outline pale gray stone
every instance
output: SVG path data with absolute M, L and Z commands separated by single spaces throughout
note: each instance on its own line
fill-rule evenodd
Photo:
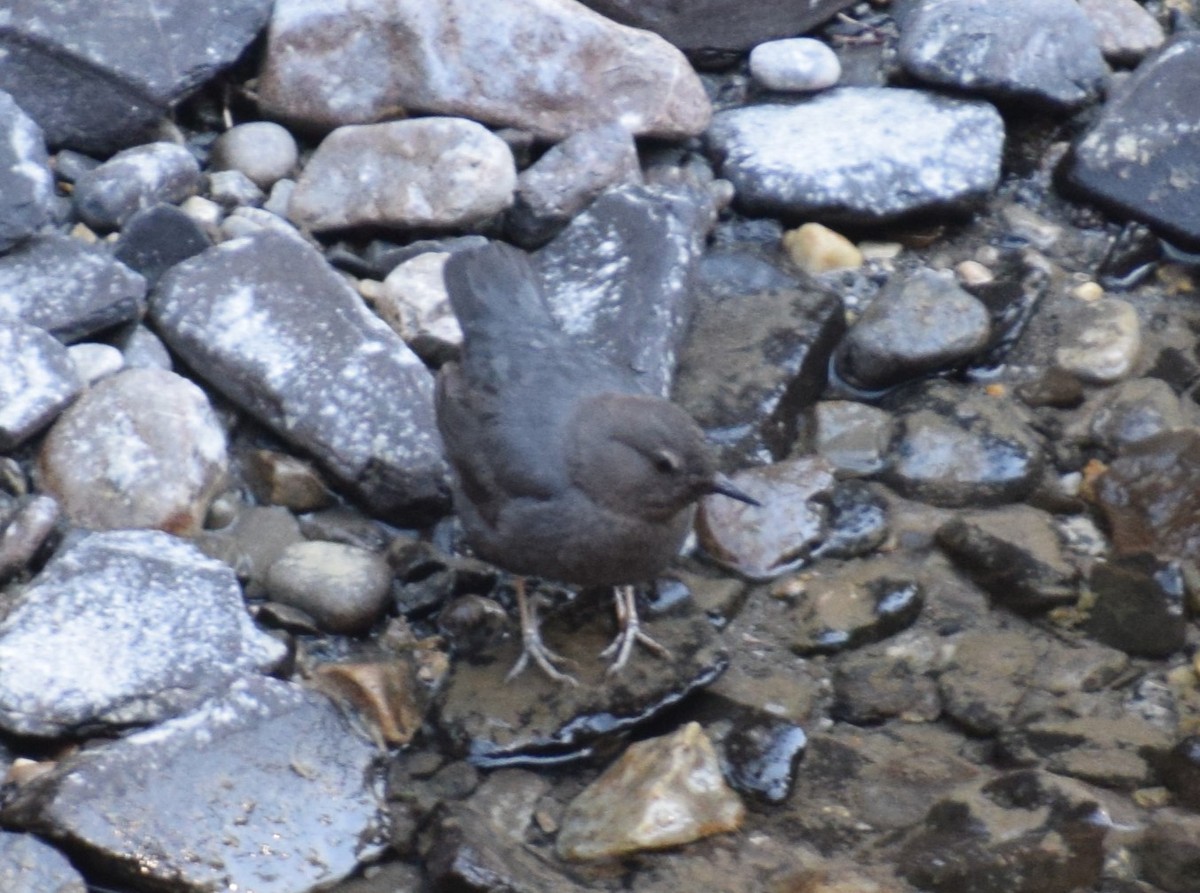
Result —
M 0 450 L 10 450 L 42 429 L 79 394 L 83 386 L 65 347 L 43 330 L 17 321 L 0 320 Z
M 298 148 L 294 137 L 282 126 L 273 122 L 260 121 L 236 125 L 217 138 L 212 147 L 210 166 L 214 171 L 238 170 L 262 189 L 268 189 L 281 179 L 291 176 L 298 163 Z

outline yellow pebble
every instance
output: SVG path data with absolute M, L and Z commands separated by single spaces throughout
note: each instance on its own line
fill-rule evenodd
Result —
M 862 265 L 863 257 L 858 248 L 846 237 L 820 224 L 806 223 L 798 228 L 785 232 L 782 238 L 783 246 L 789 257 L 799 268 L 811 274 L 815 274 L 844 269 L 856 269 Z

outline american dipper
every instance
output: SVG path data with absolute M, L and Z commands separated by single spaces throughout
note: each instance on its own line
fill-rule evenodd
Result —
M 610 674 L 624 666 L 636 641 L 665 657 L 666 649 L 640 630 L 632 584 L 654 578 L 677 554 L 691 526 L 695 501 L 712 492 L 756 504 L 718 472 L 701 430 L 685 412 L 667 400 L 644 393 L 634 376 L 574 341 L 556 323 L 543 296 L 540 281 L 525 253 L 500 242 L 453 253 L 443 271 L 449 299 L 465 336 L 459 362 L 444 365 L 436 383 L 437 422 L 453 474 L 452 493 L 468 542 L 479 556 L 513 573 L 523 639 L 523 653 L 507 678 L 520 674 L 531 659 L 556 681 L 576 681 L 554 665 L 565 662 L 542 642 L 536 617 L 526 598 L 523 576 L 535 576 L 586 587 L 615 585 L 619 635 L 601 656 L 615 655 Z

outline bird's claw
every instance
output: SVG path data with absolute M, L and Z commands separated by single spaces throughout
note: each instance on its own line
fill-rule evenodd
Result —
M 570 674 L 559 670 L 556 664 L 572 665 L 573 661 L 554 652 L 547 647 L 536 630 L 532 630 L 532 635 L 525 633 L 522 653 L 507 675 L 506 682 L 510 682 L 524 671 L 532 660 L 546 675 L 556 682 L 578 686 L 578 680 Z
M 616 592 L 615 605 L 620 631 L 611 643 L 600 652 L 600 657 L 605 658 L 616 655 L 606 672 L 606 676 L 614 676 L 627 664 L 634 645 L 639 643 L 660 658 L 671 659 L 671 651 L 641 630 L 639 617 L 637 612 L 634 592 L 632 587 L 619 587 Z

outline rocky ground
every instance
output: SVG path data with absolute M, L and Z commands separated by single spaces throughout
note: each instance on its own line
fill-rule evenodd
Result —
M 935 0 L 697 3 L 549 0 L 370 0 L 111 3 L 99 17 L 82 0 L 12 0 L 0 13 L 0 626 L 0 888 L 7 891 L 311 891 L 802 891 L 806 893 L 1197 893 L 1200 889 L 1200 309 L 1200 15 L 1190 0 Z M 693 413 L 756 508 L 715 498 L 701 506 L 687 554 L 642 593 L 648 630 L 672 657 L 641 652 L 614 678 L 598 654 L 615 629 L 608 595 L 537 584 L 548 643 L 573 661 L 578 687 L 528 672 L 504 681 L 519 649 L 509 577 L 464 550 L 431 412 L 433 376 L 460 341 L 440 277 L 448 254 L 485 237 L 529 250 L 563 327 Z

